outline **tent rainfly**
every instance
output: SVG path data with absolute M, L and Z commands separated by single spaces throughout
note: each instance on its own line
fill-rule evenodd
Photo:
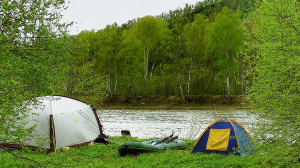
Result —
M 250 135 L 243 126 L 234 120 L 223 119 L 219 119 L 206 128 L 204 132 L 200 136 L 196 142 L 193 149 L 192 153 L 202 152 L 203 153 L 212 153 L 227 154 L 244 155 L 255 151 L 254 143 Z
M 63 147 L 70 147 L 87 145 L 89 143 L 95 140 L 99 135 L 103 135 L 102 126 L 100 122 L 99 118 L 96 112 L 96 108 L 92 105 L 88 105 L 80 101 L 73 99 L 61 96 L 47 96 L 43 97 L 36 97 L 38 103 L 30 103 L 30 105 L 27 105 L 28 111 L 28 118 L 25 119 L 29 122 L 25 126 L 25 128 L 29 128 L 36 125 L 33 132 L 34 135 L 28 137 L 21 144 L 17 144 L 9 142 L 2 142 L 0 145 L 3 147 L 7 147 L 20 148 L 24 145 L 32 149 L 40 147 L 47 150 L 48 152 L 52 152 Z

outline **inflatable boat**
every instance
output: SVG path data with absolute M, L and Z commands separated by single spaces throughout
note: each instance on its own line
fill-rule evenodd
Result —
M 141 142 L 124 142 L 120 144 L 119 145 L 118 150 L 120 155 L 133 154 L 145 153 L 152 152 L 161 152 L 166 150 L 167 149 L 182 149 L 186 147 L 186 143 L 184 141 L 176 139 L 172 139 L 171 141 L 166 141 L 162 142 L 161 140 L 157 139 L 156 140 L 152 140 Z

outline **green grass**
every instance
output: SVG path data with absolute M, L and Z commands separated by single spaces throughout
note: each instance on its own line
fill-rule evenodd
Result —
M 199 153 L 195 154 L 191 154 L 195 140 L 183 140 L 188 144 L 185 150 L 167 150 L 161 153 L 148 153 L 137 155 L 132 155 L 120 156 L 117 149 L 119 145 L 115 144 L 110 144 L 106 145 L 102 144 L 96 144 L 93 146 L 85 146 L 71 149 L 67 151 L 58 151 L 55 153 L 47 153 L 36 151 L 23 150 L 17 151 L 12 151 L 12 155 L 6 152 L 0 152 L 0 160 L 1 164 L 0 167 L 78 167 L 118 167 L 116 168 L 127 167 L 149 168 L 156 167 L 166 167 L 170 168 L 174 167 L 207 167 L 211 168 L 216 167 L 268 167 L 268 165 L 264 165 L 258 156 L 253 155 L 244 157 L 232 155 L 205 154 Z M 145 141 L 140 139 L 121 137 L 111 137 L 110 139 L 117 142 L 132 141 Z

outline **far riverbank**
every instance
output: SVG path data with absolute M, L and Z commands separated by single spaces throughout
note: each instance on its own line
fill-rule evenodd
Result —
M 248 103 L 245 96 L 241 95 L 232 95 L 230 101 L 229 101 L 227 96 L 218 95 L 216 96 L 193 96 L 193 95 L 186 98 L 187 103 L 183 103 L 181 96 L 171 96 L 167 97 L 163 96 L 135 97 L 124 97 L 126 96 L 110 97 L 104 98 L 103 102 L 97 106 L 98 108 L 117 109 L 249 109 Z

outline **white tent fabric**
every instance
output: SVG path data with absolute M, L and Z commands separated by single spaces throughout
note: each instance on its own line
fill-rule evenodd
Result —
M 97 138 L 100 133 L 99 127 L 95 116 L 93 110 L 91 106 L 79 101 L 70 98 L 58 96 L 47 96 L 43 97 L 37 97 L 38 103 L 33 104 L 26 106 L 29 110 L 28 124 L 24 127 L 29 128 L 37 124 L 34 130 L 34 134 L 39 136 L 34 138 L 32 136 L 25 140 L 23 144 L 36 147 L 41 147 L 47 149 L 51 149 L 50 142 L 50 115 L 54 116 L 53 117 L 55 134 L 55 148 L 59 149 L 63 147 L 71 146 L 93 141 Z

